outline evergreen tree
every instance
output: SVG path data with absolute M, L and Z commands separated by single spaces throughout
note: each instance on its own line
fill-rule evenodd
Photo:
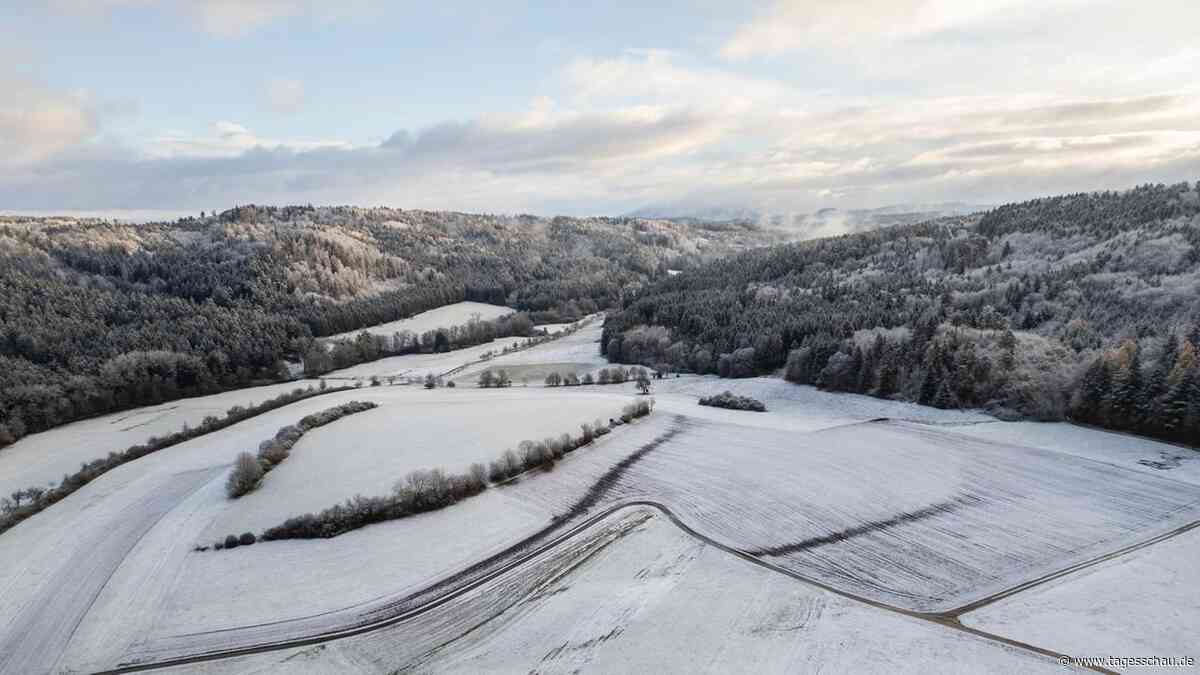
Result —
M 1101 356 L 1095 359 L 1085 372 L 1080 384 L 1075 405 L 1072 412 L 1073 417 L 1079 420 L 1092 423 L 1102 423 L 1107 411 L 1106 403 L 1109 399 L 1111 387 L 1111 375 L 1105 358 Z

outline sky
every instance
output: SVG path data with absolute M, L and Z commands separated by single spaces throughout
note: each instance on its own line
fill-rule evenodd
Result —
M 736 206 L 778 213 L 954 201 L 991 204 L 1045 195 L 1200 179 L 1200 3 L 1195 0 L 785 0 L 739 3 L 710 0 L 485 3 L 280 0 L 7 0 L 0 13 L 0 211 L 188 214 L 243 204 L 346 204 L 501 213 L 612 215 L 651 205 Z

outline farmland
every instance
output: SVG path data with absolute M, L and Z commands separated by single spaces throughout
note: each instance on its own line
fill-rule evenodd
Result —
M 668 658 L 727 664 L 735 652 L 762 669 L 936 670 L 940 658 L 968 659 L 981 672 L 1057 668 L 1051 655 L 1091 646 L 1107 630 L 1130 635 L 1130 647 L 1177 648 L 1183 637 L 1152 639 L 1161 607 L 1182 607 L 1169 594 L 1171 576 L 1148 588 L 1144 613 L 1128 613 L 1141 595 L 1124 594 L 1086 629 L 1043 640 L 1039 627 L 1066 612 L 1088 612 L 1087 576 L 1066 575 L 1043 587 L 1039 580 L 1079 564 L 1087 575 L 1120 574 L 1094 560 L 1155 538 L 1164 540 L 1130 555 L 1129 564 L 1179 569 L 1197 533 L 1169 534 L 1200 519 L 1200 486 L 1186 479 L 1189 465 L 1160 470 L 1136 462 L 1174 447 L 1079 427 L 1006 424 L 972 411 L 944 411 L 901 402 L 826 393 L 765 377 L 731 381 L 686 375 L 654 381 L 655 412 L 583 446 L 546 471 L 534 471 L 442 510 L 364 527 L 330 539 L 267 542 L 225 551 L 202 550 L 228 533 L 254 532 L 357 495 L 380 495 L 414 468 L 461 470 L 529 439 L 578 432 L 580 424 L 613 417 L 635 396 L 633 383 L 552 388 L 535 383 L 501 389 L 366 386 L 288 405 L 120 466 L 0 537 L 0 625 L 5 625 L 0 672 L 85 671 L 180 661 L 177 670 L 201 672 L 387 672 L 400 668 L 469 672 L 491 662 L 500 670 L 527 670 L 535 661 L 554 671 L 664 668 Z M 604 367 L 594 352 L 600 326 L 593 324 L 571 335 L 479 364 L 473 350 L 395 357 L 355 366 L 354 378 L 424 370 L 474 379 L 483 368 Z M 309 432 L 258 490 L 234 502 L 222 486 L 234 457 L 304 416 L 357 398 L 380 407 Z M 139 439 L 137 428 L 99 417 L 81 424 L 120 429 L 88 441 L 70 426 L 31 436 L 0 456 L 5 475 L 50 476 L 52 449 L 76 438 L 78 458 Z M 179 407 L 128 412 L 168 429 L 210 409 L 253 400 L 271 389 L 184 401 Z M 770 412 L 753 414 L 696 405 L 699 398 L 725 390 L 763 400 Z M 686 657 L 651 648 L 665 641 L 687 642 Z M 1031 582 L 1035 586 L 991 605 L 991 599 Z M 253 656 L 213 659 L 234 650 L 249 650 Z M 1164 563 L 1137 562 L 1162 550 Z M 1135 628 L 1118 620 L 1125 615 L 1142 617 Z M 698 602 L 712 611 L 688 612 Z

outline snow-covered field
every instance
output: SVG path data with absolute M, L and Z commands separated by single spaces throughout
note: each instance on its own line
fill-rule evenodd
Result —
M 477 577 L 483 584 L 405 623 L 345 640 L 192 667 L 197 672 L 548 671 L 1031 671 L 1056 667 L 1052 660 L 908 614 L 947 611 L 1200 519 L 1200 488 L 1189 456 L 1168 470 L 1138 463 L 1181 449 L 1068 425 L 1003 424 L 977 412 L 944 411 L 866 397 L 829 394 L 770 378 L 730 381 L 692 376 L 654 381 L 657 412 L 572 453 L 549 472 L 537 472 L 441 511 L 372 526 L 329 540 L 272 542 L 220 552 L 191 550 L 226 534 L 257 530 L 357 494 L 380 494 L 415 467 L 460 470 L 469 462 L 490 460 L 520 440 L 577 431 L 580 423 L 613 416 L 633 397 L 633 384 L 548 389 L 537 384 L 500 390 L 369 387 L 299 402 L 126 464 L 0 536 L 0 673 L 80 671 L 310 636 L 418 608 L 435 594 Z M 1051 650 L 1092 654 L 1096 644 L 1160 650 L 1183 649 L 1200 608 L 1185 586 L 1200 529 L 1015 595 L 966 617 L 971 625 Z M 52 479 L 84 461 L 296 386 L 289 384 L 190 400 L 93 420 L 28 437 L 0 454 L 0 480 L 17 487 Z M 231 460 L 302 416 L 354 399 L 375 401 L 381 406 L 310 432 L 255 493 L 233 502 L 222 486 Z M 483 368 L 600 367 L 598 322 L 569 337 L 471 366 L 455 376 L 474 379 Z M 447 372 L 496 344 L 443 354 L 397 357 L 349 368 L 358 376 Z M 509 569 L 476 564 L 537 533 L 580 527 L 579 532 Z M 789 577 L 700 542 L 658 512 L 620 508 L 633 499 L 657 502 L 695 531 L 799 577 Z M 765 401 L 768 413 L 701 408 L 696 399 L 727 389 Z M 1130 589 L 1090 603 L 1114 584 Z M 609 509 L 620 509 L 597 524 L 584 521 Z
M 546 375 L 552 370 L 564 375 L 570 372 L 580 375 L 589 372 L 594 372 L 608 365 L 599 352 L 599 342 L 602 330 L 602 321 L 594 320 L 587 325 L 573 333 L 533 348 L 498 356 L 484 363 L 474 364 L 455 375 L 456 382 L 470 384 L 476 381 L 479 373 L 486 369 L 497 370 L 502 368 L 509 372 L 514 382 L 519 383 L 525 378 L 531 386 L 541 386 Z
M 1200 660 L 1196 618 L 1200 615 L 1200 586 L 1197 582 L 1197 562 L 1200 558 L 1200 528 L 999 601 L 963 616 L 962 623 L 1023 640 L 1052 640 L 1059 650 L 1075 655 L 1192 656 Z M 1139 668 L 1137 672 L 1157 672 Z
M 38 485 L 57 484 L 64 474 L 77 471 L 81 464 L 143 442 L 152 436 L 164 436 L 178 431 L 185 425 L 197 426 L 207 416 L 223 417 L 228 409 L 236 405 L 249 406 L 272 398 L 300 387 L 307 387 L 316 381 L 299 381 L 244 389 L 210 396 L 183 399 L 160 405 L 144 407 L 80 421 L 28 436 L 0 451 L 0 495 L 7 495 L 16 490 Z
M 352 338 L 365 330 L 371 334 L 390 336 L 397 332 L 406 331 L 418 334 L 431 330 L 466 324 L 474 318 L 489 320 L 512 314 L 516 311 L 506 306 L 468 301 L 464 301 L 421 312 L 409 318 L 372 326 L 365 329 L 334 335 L 325 339 L 334 340 Z
M 515 339 L 507 338 L 448 352 L 413 354 L 384 358 L 328 373 L 325 377 L 331 380 L 367 380 L 372 377 L 378 377 L 382 379 L 395 378 L 399 381 L 415 381 L 423 378 L 429 374 L 440 376 L 460 367 L 481 359 L 488 352 L 499 353 L 504 347 L 513 343 Z
M 1047 449 L 1114 464 L 1126 468 L 1200 485 L 1200 452 L 1178 446 L 1125 434 L 1105 432 L 1064 423 L 1009 422 L 998 423 L 957 428 L 956 432 L 994 441 L 1017 445 Z
M 1200 518 L 1200 490 L 1195 486 L 1064 454 L 966 439 L 939 428 L 904 422 L 859 422 L 803 431 L 750 427 L 761 413 L 737 413 L 748 419 L 740 424 L 681 415 L 672 416 L 679 435 L 627 469 L 602 505 L 630 499 L 652 499 L 664 503 L 698 531 L 842 590 L 915 611 L 944 612 L 1075 562 L 1152 536 Z M 561 479 L 529 496 L 549 510 L 561 511 L 621 458 L 595 451 L 579 457 Z
M 442 468 L 455 473 L 464 473 L 472 462 L 491 462 L 523 440 L 538 440 L 568 432 L 578 436 L 580 424 L 610 417 L 620 412 L 620 403 L 605 395 L 555 396 L 545 390 L 516 388 L 500 391 L 438 389 L 431 391 L 413 387 L 390 388 L 380 408 L 358 414 L 344 422 L 310 431 L 293 449 L 291 458 L 269 474 L 261 488 L 239 499 L 208 529 L 213 538 L 233 532 L 259 531 L 281 522 L 287 516 L 320 510 L 355 494 L 372 495 L 387 494 L 398 479 L 415 469 Z
M 483 344 L 443 353 L 415 354 L 386 358 L 329 373 L 326 377 L 336 379 L 396 378 L 400 380 L 418 380 L 429 374 L 440 376 L 448 374 L 458 384 L 470 385 L 476 381 L 479 373 L 486 369 L 510 368 L 516 372 L 521 368 L 540 368 L 539 364 L 560 363 L 577 364 L 581 373 L 606 365 L 597 352 L 602 323 L 594 321 L 573 334 L 530 348 L 506 354 L 500 354 L 505 347 L 525 343 L 525 338 L 502 338 Z M 545 373 L 538 378 L 528 377 L 529 386 L 541 386 Z M 489 353 L 497 355 L 493 358 L 483 360 Z M 519 379 L 515 379 L 517 385 L 525 384 Z
M 320 645 L 170 671 L 213 675 L 231 673 L 376 674 L 393 672 L 598 673 L 860 672 L 865 673 L 1064 673 L 1055 660 L 939 625 L 857 603 L 761 568 L 685 534 L 656 511 L 634 508 L 615 514 L 584 537 L 425 615 L 376 632 Z

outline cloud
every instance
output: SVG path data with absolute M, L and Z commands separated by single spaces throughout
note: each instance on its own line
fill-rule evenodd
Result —
M 394 135 L 383 144 L 384 148 L 403 151 L 409 159 L 432 164 L 467 164 L 495 171 L 525 171 L 586 165 L 620 160 L 647 159 L 683 153 L 706 144 L 718 136 L 721 132 L 713 119 L 689 110 L 644 106 L 599 113 L 547 116 L 544 110 L 535 111 L 536 117 L 495 118 L 463 123 L 443 123 L 427 129 L 414 138 L 405 133 Z
M 491 116 L 471 121 L 436 124 L 417 133 L 398 132 L 379 145 L 360 147 L 338 142 L 265 139 L 238 124 L 223 121 L 201 136 L 175 132 L 152 139 L 143 149 L 97 143 L 69 149 L 33 167 L 0 166 L 0 202 L 12 208 L 201 208 L 237 202 L 328 201 L 351 202 L 406 196 L 418 205 L 462 208 L 459 203 L 476 203 L 491 210 L 518 208 L 572 196 L 554 193 L 554 186 L 570 185 L 581 200 L 589 194 L 612 194 L 624 174 L 636 173 L 635 167 L 684 155 L 712 141 L 722 130 L 713 120 L 699 112 L 645 106 L 625 108 L 603 113 L 553 113 L 542 100 L 527 115 Z M 446 194 L 447 185 L 461 186 L 455 195 Z M 435 195 L 443 195 L 447 201 L 434 203 Z
M 1031 11 L 1042 3 L 1034 0 L 993 0 L 983 3 L 954 0 L 848 0 L 832 3 L 816 0 L 778 0 L 771 7 L 737 30 L 721 49 L 722 56 L 733 59 L 783 53 L 813 47 L 844 47 L 868 42 L 879 44 L 915 39 L 930 34 L 968 26 L 1016 11 Z
M 276 78 L 268 81 L 265 86 L 264 99 L 268 108 L 277 113 L 284 114 L 292 114 L 300 111 L 305 106 L 306 98 L 304 83 L 296 79 L 282 79 Z
M 23 164 L 40 160 L 84 141 L 96 133 L 98 127 L 97 116 L 85 92 L 67 93 L 56 91 L 16 78 L 8 79 L 0 78 L 0 87 L 5 93 L 0 105 L 0 161 Z
M 304 17 L 325 21 L 340 20 L 372 13 L 379 3 L 373 0 L 342 0 L 332 3 L 315 0 L 52 0 L 51 5 L 59 11 L 83 15 L 105 15 L 119 9 L 142 8 L 155 8 L 173 12 L 182 16 L 204 31 L 217 36 L 228 38 L 242 37 L 272 23 L 282 20 Z
M 1006 92 L 1092 96 L 1135 95 L 1190 86 L 1190 74 L 1200 67 L 1200 50 L 1195 45 L 1195 27 L 1200 20 L 1200 4 L 1190 0 L 1156 0 L 1151 7 L 1117 0 L 993 0 L 985 3 L 960 0 L 848 0 L 832 3 L 815 0 L 777 0 L 732 31 L 716 51 L 720 57 L 733 64 L 759 63 L 802 64 L 803 70 L 836 81 L 835 87 L 859 88 L 874 95 Z
M 218 121 L 211 126 L 209 133 L 200 135 L 179 131 L 172 131 L 150 138 L 141 149 L 147 158 L 200 158 L 233 157 L 245 152 L 258 149 L 300 151 L 335 148 L 347 149 L 352 146 L 344 141 L 312 139 L 276 139 L 259 136 L 242 125 L 228 121 Z
M 247 34 L 262 26 L 272 22 L 310 12 L 313 8 L 313 4 L 300 0 L 201 0 L 188 3 L 189 9 L 205 31 L 224 37 L 239 37 Z
M 1200 178 L 1200 89 L 1183 80 L 1154 85 L 1115 78 L 1099 93 L 1089 88 L 1007 86 L 976 74 L 987 86 L 929 91 L 913 86 L 864 93 L 856 86 L 813 88 L 737 60 L 711 59 L 659 49 L 626 49 L 602 58 L 568 58 L 541 82 L 525 110 L 501 113 L 481 109 L 415 129 L 399 129 L 383 142 L 364 144 L 329 136 L 300 137 L 235 117 L 202 128 L 121 135 L 110 129 L 108 109 L 86 95 L 21 84 L 0 109 L 0 201 L 6 208 L 115 208 L 208 209 L 236 203 L 357 203 L 460 210 L 613 213 L 656 202 L 713 201 L 797 213 L 832 206 L 856 208 L 902 203 L 960 200 L 991 202 L 1076 190 L 1119 188 L 1148 181 Z M 1006 18 L 947 7 L 945 14 L 928 14 L 931 3 L 910 1 L 894 7 L 862 3 L 819 16 L 820 26 L 803 28 L 810 44 L 833 44 L 841 27 L 865 20 L 864 36 L 877 35 L 896 64 L 880 65 L 879 72 L 920 67 L 939 50 L 991 50 L 990 42 L 963 41 L 962 36 L 1002 24 L 1013 40 L 1035 40 Z M 304 82 L 279 79 L 263 84 L 263 106 L 304 120 Z M 806 3 L 787 3 L 787 11 L 811 10 Z M 965 77 L 944 58 L 937 64 Z M 1177 61 L 1156 72 L 1177 72 Z M 261 25 L 243 15 L 242 26 Z M 863 17 L 869 8 L 883 15 Z
M 662 50 L 630 49 L 618 57 L 603 59 L 577 59 L 568 63 L 558 75 L 576 102 L 587 104 L 603 102 L 653 99 L 663 101 L 683 102 L 710 107 L 717 105 L 726 106 L 776 101 L 794 94 L 792 88 L 775 81 L 750 77 L 719 69 L 681 65 L 677 54 Z

